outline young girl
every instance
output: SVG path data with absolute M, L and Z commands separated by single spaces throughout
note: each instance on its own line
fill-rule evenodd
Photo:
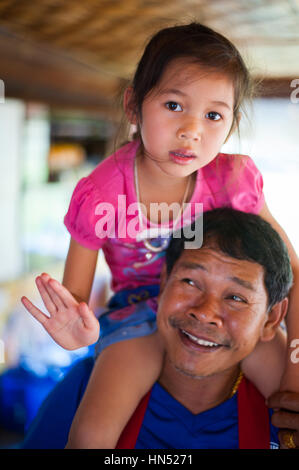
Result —
M 159 279 L 168 237 L 184 216 L 185 202 L 193 207 L 202 202 L 204 211 L 223 206 L 228 206 L 247 212 L 259 213 L 279 231 L 288 246 L 293 268 L 295 281 L 290 300 L 287 324 L 290 339 L 299 338 L 299 322 L 296 318 L 296 307 L 299 303 L 298 274 L 298 260 L 287 237 L 267 209 L 262 190 L 262 176 L 248 156 L 223 154 L 218 152 L 238 125 L 241 105 L 251 94 L 252 88 L 249 74 L 236 48 L 223 36 L 198 23 L 161 29 L 149 42 L 138 66 L 132 85 L 125 91 L 124 106 L 129 122 L 137 127 L 137 137 L 101 163 L 89 176 L 80 180 L 73 194 L 65 223 L 71 235 L 71 239 L 62 285 L 45 273 L 36 278 L 36 283 L 49 315 L 45 315 L 23 296 L 22 301 L 27 310 L 40 321 L 58 344 L 68 349 L 78 348 L 95 342 L 98 338 L 100 321 L 101 329 L 97 349 L 99 354 L 87 389 L 74 420 L 69 438 L 68 447 L 87 448 L 114 448 L 122 430 L 142 397 L 159 377 L 163 359 L 163 346 L 159 340 L 155 322 L 156 299 L 159 289 Z M 282 333 L 269 345 L 258 345 L 253 355 L 244 362 L 244 371 L 266 396 L 277 389 L 284 369 L 283 389 L 299 390 L 298 373 L 291 361 L 284 359 L 285 339 Z M 115 293 L 109 304 L 109 311 L 97 319 L 88 306 L 98 252 L 102 248 L 112 273 L 112 287 Z M 151 203 L 163 203 L 167 206 L 177 203 L 172 219 L 168 222 L 169 211 L 153 214 Z M 191 215 L 196 216 L 196 209 Z

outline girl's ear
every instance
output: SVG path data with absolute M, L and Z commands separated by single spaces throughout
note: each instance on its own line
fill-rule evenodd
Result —
M 288 298 L 285 298 L 281 301 L 274 305 L 267 315 L 267 319 L 263 327 L 260 339 L 262 341 L 271 341 L 274 337 L 279 327 L 287 312 L 288 306 Z
M 134 98 L 134 92 L 132 87 L 129 87 L 125 89 L 123 104 L 125 113 L 127 117 L 127 118 L 131 124 L 137 124 L 137 118 L 135 105 Z

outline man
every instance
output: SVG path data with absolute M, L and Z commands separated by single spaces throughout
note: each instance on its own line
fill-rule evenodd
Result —
M 258 216 L 227 209 L 219 209 L 204 214 L 203 233 L 203 246 L 199 249 L 184 249 L 184 234 L 171 240 L 166 257 L 166 268 L 162 274 L 157 317 L 157 325 L 166 348 L 164 366 L 159 380 L 144 399 L 121 436 L 117 448 L 231 448 L 263 448 L 278 447 L 277 429 L 269 425 L 270 415 L 262 397 L 252 384 L 240 375 L 240 362 L 255 349 L 259 341 L 270 341 L 276 334 L 287 310 L 287 295 L 292 282 L 292 274 L 286 248 L 279 236 L 270 225 Z M 48 398 L 43 406 L 24 443 L 22 448 L 64 448 L 71 422 L 84 391 L 92 366 L 92 361 L 88 360 L 79 364 Z M 280 393 L 271 399 L 274 407 L 284 407 L 292 412 L 282 411 L 273 415 L 276 424 L 290 430 L 282 433 L 281 439 L 284 447 L 293 447 L 299 444 L 299 418 L 291 411 L 299 411 L 299 394 Z

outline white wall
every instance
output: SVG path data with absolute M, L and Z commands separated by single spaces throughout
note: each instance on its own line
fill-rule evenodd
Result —
M 3 103 L 0 103 L 0 228 L 0 282 L 12 279 L 18 276 L 22 270 L 22 254 L 20 236 L 21 225 L 20 202 L 21 168 L 21 146 L 23 139 L 23 128 L 25 113 L 25 108 L 22 102 L 15 100 L 7 100 Z
M 292 103 L 291 99 L 286 98 L 282 99 L 255 99 L 251 116 L 251 127 L 245 119 L 241 128 L 241 139 L 234 137 L 223 147 L 223 151 L 247 154 L 251 156 L 262 173 L 264 180 L 264 189 L 267 205 L 275 218 L 285 230 L 297 252 L 299 255 L 299 215 L 298 211 L 299 193 L 299 103 Z M 290 95 L 292 90 L 290 87 Z

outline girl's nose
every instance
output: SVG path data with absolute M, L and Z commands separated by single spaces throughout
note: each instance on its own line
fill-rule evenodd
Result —
M 200 301 L 193 305 L 189 307 L 187 315 L 192 317 L 192 318 L 197 320 L 201 323 L 217 326 L 220 329 L 223 325 L 223 318 L 221 305 L 216 300 L 211 298 L 212 297 L 205 296 L 205 298 L 200 299 Z
M 199 127 L 199 125 L 194 122 L 188 122 L 190 123 L 186 123 L 178 129 L 177 133 L 177 137 L 181 140 L 185 141 L 188 140 L 197 141 L 197 142 L 201 140 L 201 131 Z

